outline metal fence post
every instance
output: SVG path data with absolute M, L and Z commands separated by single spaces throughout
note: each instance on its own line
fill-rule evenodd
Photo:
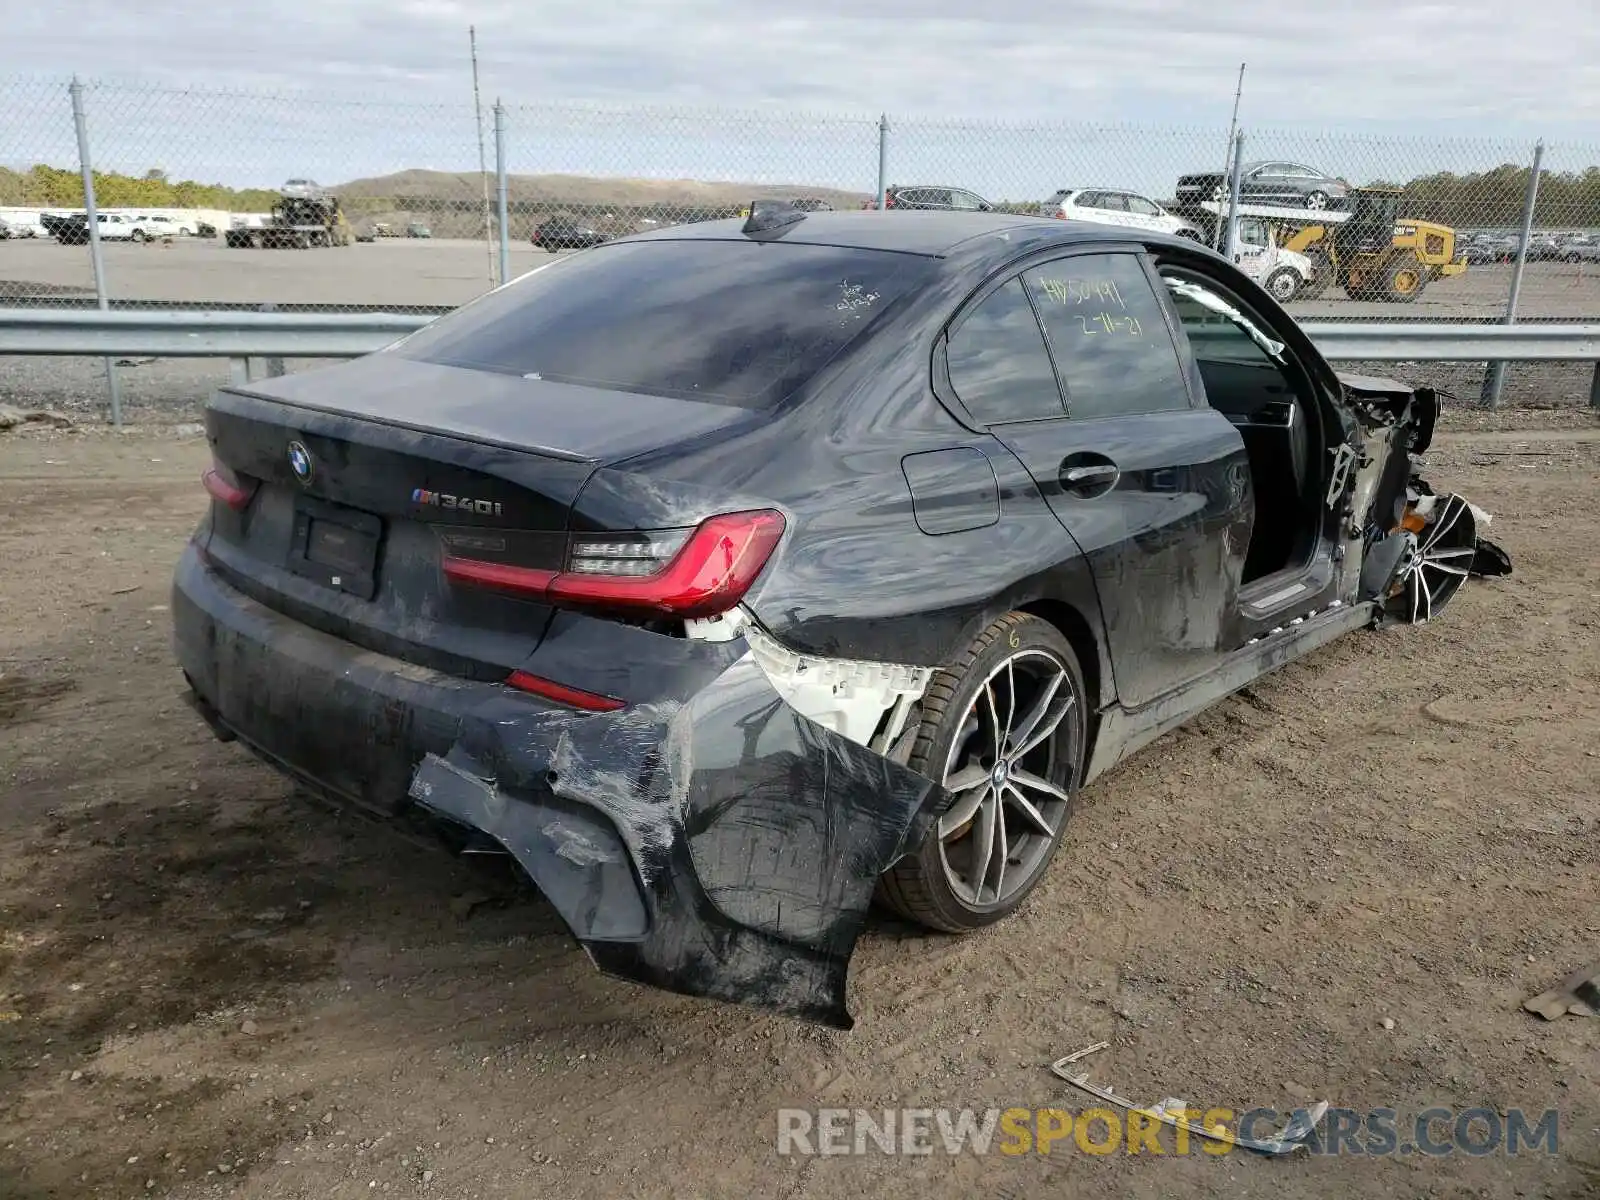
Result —
M 1542 162 L 1545 147 L 1542 140 L 1536 144 L 1522 217 L 1519 244 L 1515 260 L 1503 324 L 1515 324 L 1521 288 L 1539 191 Z M 1494 408 L 1499 406 L 1506 365 L 1503 360 L 1489 364 L 1482 389 L 1481 400 L 1484 406 Z
M 880 211 L 886 210 L 887 176 L 886 172 L 889 131 L 889 122 L 886 114 L 881 114 L 878 126 L 877 206 Z
M 1225 229 L 1223 233 L 1221 253 L 1231 260 L 1234 256 L 1241 182 L 1241 167 L 1245 135 L 1241 129 L 1235 136 L 1232 169 L 1229 187 L 1229 198 Z
M 69 86 L 85 202 L 86 231 L 99 310 L 109 310 L 109 304 L 98 221 L 98 215 L 81 82 L 74 76 Z M 104 361 L 108 384 L 112 423 L 119 428 L 122 424 L 120 386 L 113 359 L 107 356 Z
M 1594 364 L 1594 370 L 1591 378 L 1590 393 L 1590 407 L 1595 410 L 1600 411 L 1600 360 Z
M 497 201 L 499 260 L 499 281 L 502 286 L 510 280 L 510 245 L 508 223 L 508 184 L 505 110 L 501 100 L 497 97 L 494 107 L 494 130 L 496 154 Z

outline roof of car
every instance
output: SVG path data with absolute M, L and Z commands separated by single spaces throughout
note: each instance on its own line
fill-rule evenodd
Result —
M 920 210 L 887 213 L 872 210 L 812 213 L 768 238 L 802 244 L 842 246 L 936 256 L 946 255 L 957 246 L 988 235 L 1006 235 L 1013 251 L 1018 240 L 1030 243 L 1136 239 L 1144 234 L 1102 224 L 991 212 Z M 743 222 L 735 219 L 692 223 L 640 234 L 623 240 L 744 240 Z

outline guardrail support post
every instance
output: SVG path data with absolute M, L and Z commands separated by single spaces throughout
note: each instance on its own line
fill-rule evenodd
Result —
M 887 114 L 882 114 L 878 124 L 877 205 L 879 211 L 886 211 L 887 176 L 887 160 L 889 133 L 890 128 Z
M 1590 407 L 1595 410 L 1600 411 L 1600 362 L 1596 362 L 1591 380 L 1590 393 Z
M 499 283 L 503 285 L 510 281 L 510 247 L 508 223 L 508 184 L 505 110 L 501 100 L 497 97 L 494 107 L 494 130 L 496 154 L 497 202 L 499 257 Z
M 1510 325 L 1516 322 L 1518 305 L 1539 190 L 1544 144 L 1542 140 L 1536 143 L 1522 217 L 1520 235 L 1503 324 Z M 1481 397 L 1484 406 L 1490 408 L 1499 407 L 1506 366 L 1504 360 L 1490 363 L 1486 372 Z
M 1221 253 L 1232 261 L 1234 257 L 1241 183 L 1241 176 L 1243 149 L 1245 136 L 1241 129 L 1235 136 L 1232 167 L 1229 188 L 1229 201 L 1226 219 L 1226 225 L 1221 242 Z
M 108 310 L 109 306 L 98 220 L 98 215 L 88 137 L 82 85 L 75 76 L 69 86 L 85 203 L 86 229 L 98 307 L 102 311 Z M 103 360 L 107 378 L 112 423 L 116 427 L 122 427 L 120 385 L 113 358 L 107 357 Z

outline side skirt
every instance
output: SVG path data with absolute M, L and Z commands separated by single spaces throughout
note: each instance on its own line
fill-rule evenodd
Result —
M 1115 706 L 1102 715 L 1093 755 L 1085 774 L 1085 782 L 1091 781 L 1127 757 L 1220 700 L 1286 664 L 1353 631 L 1373 623 L 1376 608 L 1370 603 L 1333 607 L 1313 617 L 1301 619 L 1234 652 L 1213 671 L 1133 711 Z

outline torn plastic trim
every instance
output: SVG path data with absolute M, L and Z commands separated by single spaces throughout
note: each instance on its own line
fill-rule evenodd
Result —
M 489 728 L 468 725 L 447 756 L 428 755 L 412 779 L 411 797 L 437 815 L 486 834 L 505 847 L 553 905 L 594 962 L 607 973 L 681 993 L 749 1004 L 845 1029 L 852 1024 L 845 1002 L 848 965 L 881 874 L 922 838 L 948 795 L 937 784 L 803 715 L 783 697 L 750 650 L 682 705 L 643 706 L 617 713 L 583 715 L 546 709 Z
M 1074 1073 L 1067 1069 L 1088 1055 L 1110 1046 L 1109 1042 L 1101 1041 L 1055 1061 L 1051 1066 L 1052 1072 L 1072 1086 L 1125 1110 L 1222 1144 L 1242 1147 L 1269 1156 L 1282 1156 L 1308 1147 L 1312 1133 L 1329 1108 L 1328 1102 L 1319 1102 L 1308 1109 L 1296 1109 L 1276 1137 L 1261 1139 L 1236 1133 L 1219 1124 L 1208 1126 L 1188 1119 L 1184 1114 L 1193 1111 L 1183 1100 L 1168 1098 L 1151 1107 L 1142 1106 L 1090 1081 L 1086 1073 Z
M 788 648 L 762 628 L 748 611 L 738 607 L 718 617 L 686 623 L 686 636 L 719 643 L 744 636 L 751 654 L 783 699 L 800 713 L 828 729 L 881 754 L 892 754 L 908 725 L 914 704 L 923 697 L 937 668 L 877 661 L 834 658 L 803 654 Z

